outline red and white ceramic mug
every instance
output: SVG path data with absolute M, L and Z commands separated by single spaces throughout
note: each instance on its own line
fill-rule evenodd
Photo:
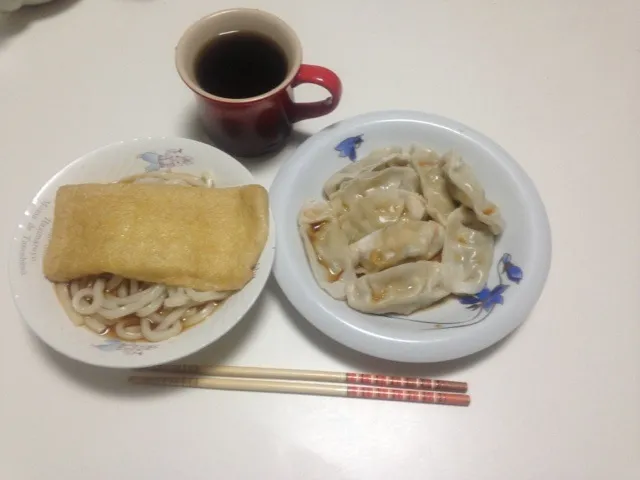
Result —
M 206 131 L 216 145 L 232 154 L 246 157 L 259 155 L 277 150 L 285 144 L 295 122 L 328 114 L 336 108 L 341 98 L 342 86 L 339 77 L 329 69 L 313 65 L 302 64 L 302 49 L 300 41 L 292 28 L 279 18 L 269 13 L 254 9 L 239 8 L 217 12 L 199 20 L 184 33 L 176 48 L 176 65 L 181 78 L 196 95 L 199 113 Z M 254 33 L 270 39 L 278 45 L 286 57 L 287 65 L 286 75 L 276 87 L 264 93 L 248 98 L 226 98 L 212 94 L 204 89 L 197 78 L 197 64 L 204 48 L 222 34 L 239 31 Z M 331 94 L 324 101 L 297 103 L 293 101 L 293 88 L 304 83 L 316 84 L 323 87 Z

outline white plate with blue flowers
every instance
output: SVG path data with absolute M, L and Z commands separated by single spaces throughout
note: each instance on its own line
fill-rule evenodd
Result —
M 209 145 L 183 138 L 153 137 L 119 142 L 93 151 L 69 164 L 46 183 L 22 212 L 12 238 L 9 271 L 10 282 L 14 301 L 23 318 L 39 338 L 58 352 L 82 362 L 98 366 L 117 368 L 138 368 L 167 363 L 196 352 L 221 338 L 241 320 L 260 295 L 271 272 L 275 247 L 275 224 L 271 220 L 268 239 L 254 271 L 254 278 L 240 290 L 229 297 L 207 318 L 171 338 L 160 342 L 128 341 L 98 335 L 85 326 L 74 325 L 56 296 L 53 285 L 43 276 L 42 263 L 53 223 L 54 206 L 57 189 L 64 184 L 101 183 L 116 182 L 127 176 L 143 174 L 205 176 L 217 187 L 227 187 L 257 183 L 249 171 L 231 156 Z M 167 197 L 166 204 L 157 205 L 157 209 L 171 208 L 171 199 Z
M 533 183 L 516 161 L 496 143 L 465 125 L 439 116 L 411 111 L 384 111 L 357 116 L 331 126 L 308 139 L 282 167 L 270 189 L 271 205 L 279 232 L 274 273 L 282 289 L 295 308 L 317 328 L 338 342 L 366 354 L 395 361 L 410 362 L 438 362 L 464 357 L 491 346 L 513 331 L 526 319 L 540 296 L 549 271 L 551 258 L 551 235 L 545 208 Z M 334 299 L 321 288 L 314 277 L 299 230 L 298 217 L 301 208 L 307 201 L 323 200 L 323 185 L 335 172 L 381 148 L 396 146 L 408 149 L 413 145 L 427 147 L 439 154 L 456 151 L 472 169 L 487 195 L 500 209 L 505 225 L 504 231 L 496 238 L 492 264 L 484 287 L 476 294 L 452 296 L 434 306 L 408 315 L 363 313 L 352 308 L 344 301 Z

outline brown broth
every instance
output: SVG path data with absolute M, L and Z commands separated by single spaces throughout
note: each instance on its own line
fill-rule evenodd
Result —
M 98 333 L 89 328 L 85 325 L 82 325 L 83 328 L 95 335 L 106 338 L 132 343 L 157 343 L 155 342 L 150 342 L 144 338 L 137 340 L 124 340 L 117 335 L 115 329 L 115 325 L 106 327 L 106 328 L 102 333 Z M 140 325 L 140 318 L 134 315 L 130 315 L 121 319 L 130 322 L 127 326 Z M 201 322 L 183 328 L 181 332 L 176 337 L 191 329 L 203 323 L 208 318 L 204 318 Z M 96 278 L 89 278 L 82 282 L 84 288 L 89 285 L 92 285 Z M 218 302 L 215 308 L 212 312 L 212 316 L 226 300 L 226 299 Z M 58 296 L 55 288 L 55 284 L 52 284 L 57 298 L 61 302 L 60 298 Z M 161 309 L 157 313 L 162 314 L 165 312 Z M 111 291 L 105 290 L 105 293 L 114 293 Z

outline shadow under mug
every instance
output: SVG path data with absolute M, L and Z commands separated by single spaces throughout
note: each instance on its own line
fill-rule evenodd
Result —
M 336 108 L 341 98 L 342 86 L 338 76 L 329 69 L 318 66 L 302 64 L 302 49 L 300 41 L 292 28 L 279 18 L 269 13 L 254 9 L 239 8 L 217 12 L 199 20 L 184 33 L 176 48 L 176 67 L 183 81 L 196 95 L 199 114 L 206 132 L 217 146 L 231 154 L 243 157 L 256 156 L 277 150 L 283 147 L 292 130 L 292 123 L 328 114 Z M 219 35 L 233 31 L 253 32 L 271 39 L 280 47 L 286 58 L 288 67 L 287 74 L 280 84 L 268 92 L 249 98 L 236 99 L 219 97 L 204 90 L 197 79 L 197 66 L 202 51 Z M 328 90 L 331 96 L 322 101 L 303 103 L 296 103 L 293 99 L 293 88 L 304 83 L 316 84 Z

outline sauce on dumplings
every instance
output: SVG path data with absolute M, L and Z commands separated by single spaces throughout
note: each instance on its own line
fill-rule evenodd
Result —
M 327 279 L 329 283 L 334 283 L 340 280 L 344 274 L 344 270 L 341 266 L 328 261 L 322 253 L 323 245 L 331 243 L 330 235 L 326 228 L 330 222 L 326 221 L 319 221 L 308 225 L 308 235 L 315 252 L 318 262 L 327 270 L 328 274 Z
M 321 221 L 323 222 L 318 222 L 310 224 L 310 229 L 313 234 L 314 234 L 320 231 L 326 223 L 327 222 Z
M 317 222 L 302 230 L 305 249 L 317 283 L 335 299 L 347 301 L 348 306 L 363 313 L 385 315 L 391 313 L 407 315 L 457 301 L 455 297 L 472 295 L 485 290 L 494 252 L 494 237 L 500 234 L 504 227 L 499 208 L 485 197 L 484 190 L 469 167 L 453 151 L 442 156 L 429 149 L 413 146 L 406 153 L 399 147 L 376 150 L 339 170 L 324 185 L 325 207 L 314 216 Z M 343 283 L 327 287 L 326 275 L 334 282 L 342 278 Z M 482 298 L 473 298 L 473 309 L 481 307 Z M 300 216 L 305 220 L 310 218 L 304 206 Z M 428 322 L 440 328 L 449 328 L 434 322 Z M 315 268 L 318 263 L 322 265 L 323 269 Z
M 384 298 L 386 293 L 386 289 L 383 289 L 378 291 L 376 290 L 372 290 L 371 298 L 373 302 L 377 303 L 381 302 Z
M 481 212 L 486 215 L 491 215 L 495 213 L 496 212 L 496 208 L 495 206 L 491 206 L 486 208 Z

